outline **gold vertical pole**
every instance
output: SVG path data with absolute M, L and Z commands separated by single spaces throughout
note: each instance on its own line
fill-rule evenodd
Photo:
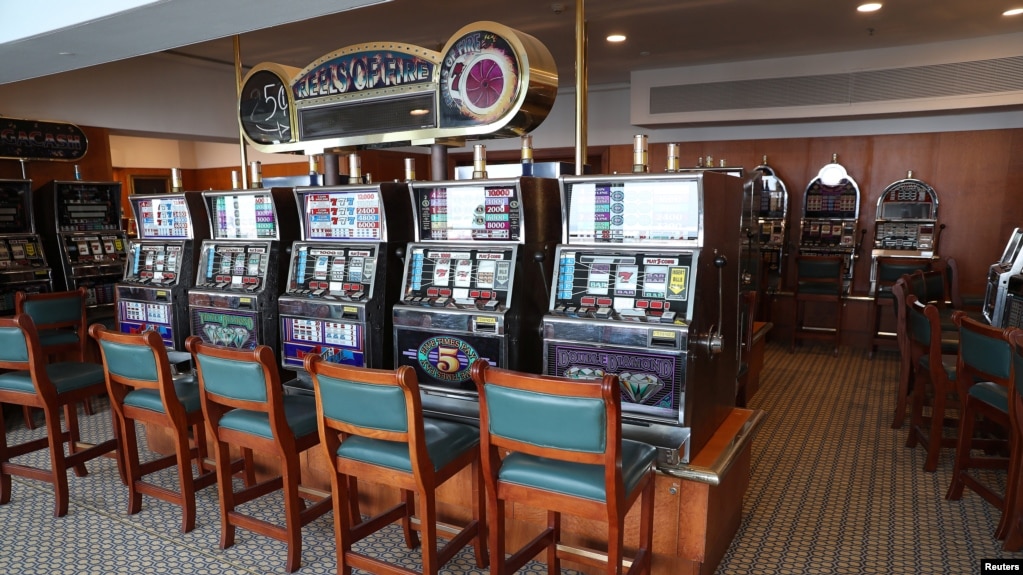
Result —
M 242 69 L 240 43 L 240 35 L 235 35 L 233 39 L 236 85 L 236 93 L 238 101 L 240 102 L 243 76 Z M 241 176 L 241 189 L 248 189 L 247 160 L 247 154 L 246 143 L 239 123 L 240 154 L 241 168 L 240 172 Z
M 575 175 L 582 175 L 587 156 L 587 86 L 588 80 L 587 57 L 587 31 L 585 19 L 585 11 L 584 0 L 576 0 L 576 19 L 575 23 L 576 43 L 576 137 Z

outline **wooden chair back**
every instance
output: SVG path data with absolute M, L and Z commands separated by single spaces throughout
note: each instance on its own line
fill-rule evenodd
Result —
M 114 408 L 122 411 L 126 395 L 135 390 L 149 390 L 158 393 L 165 412 L 184 427 L 186 411 L 176 393 L 166 346 L 158 333 L 151 330 L 133 334 L 114 332 L 97 323 L 90 326 L 89 335 L 98 342 L 101 358 L 105 369 L 108 392 Z
M 841 296 L 844 290 L 842 275 L 844 260 L 843 256 L 811 255 L 799 255 L 796 260 L 797 268 L 796 297 L 818 296 L 830 298 Z
M 87 337 L 86 310 L 87 292 L 84 287 L 76 290 L 56 292 L 36 293 L 17 292 L 15 296 L 15 313 L 31 315 L 36 328 L 41 346 L 47 354 L 72 353 L 76 361 L 83 361 L 86 356 Z

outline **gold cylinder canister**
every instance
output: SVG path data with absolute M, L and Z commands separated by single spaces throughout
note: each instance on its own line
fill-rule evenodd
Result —
M 252 161 L 250 164 L 250 188 L 254 189 L 262 187 L 261 162 L 257 161 Z
M 410 157 L 404 159 L 404 171 L 405 181 L 415 181 L 415 159 Z
M 349 173 L 349 183 L 358 183 L 362 181 L 361 162 L 361 157 L 357 154 L 353 153 L 348 155 Z
M 486 161 L 486 147 L 482 144 L 475 144 L 473 151 L 473 174 L 472 179 L 483 179 L 487 178 Z
M 634 135 L 634 158 L 633 173 L 644 173 L 648 171 L 648 150 L 647 143 L 649 138 L 645 135 Z
M 679 145 L 675 143 L 669 143 L 667 146 L 667 157 L 666 172 L 676 172 L 680 169 L 679 162 Z

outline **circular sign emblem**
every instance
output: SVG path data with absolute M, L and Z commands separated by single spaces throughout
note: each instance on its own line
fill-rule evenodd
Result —
M 449 336 L 435 336 L 424 341 L 418 349 L 417 360 L 424 371 L 433 378 L 444 381 L 461 383 L 470 380 L 470 368 L 473 362 L 480 357 L 478 352 L 468 343 L 458 338 Z
M 494 32 L 484 31 L 472 31 L 459 38 L 445 55 L 441 68 L 441 85 L 442 105 L 452 121 L 475 125 L 494 122 L 505 116 L 513 106 L 519 87 L 519 66 L 515 51 L 507 40 Z

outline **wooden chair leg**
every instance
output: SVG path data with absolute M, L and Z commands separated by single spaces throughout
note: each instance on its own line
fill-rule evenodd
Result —
M 218 482 L 218 493 L 220 504 L 221 535 L 219 544 L 221 549 L 227 549 L 233 545 L 235 536 L 235 528 L 230 519 L 230 514 L 234 509 L 234 493 L 232 481 L 229 446 L 218 439 L 214 443 Z M 250 469 L 247 464 L 246 469 Z
M 944 421 L 946 393 L 933 386 L 934 390 L 934 397 L 931 416 L 930 429 L 927 446 L 927 456 L 924 466 L 924 470 L 930 472 L 936 471 L 940 455 L 940 451 L 942 446 L 942 440 Z
M 176 458 L 178 471 L 180 504 L 182 511 L 182 520 L 181 529 L 182 533 L 187 533 L 193 530 L 196 521 L 195 485 L 191 463 L 191 448 L 186 428 L 185 430 L 176 430 Z M 202 470 L 201 464 L 199 470 L 200 474 Z
M 1023 526 L 1021 522 L 1023 518 L 1023 496 L 1020 492 L 1020 482 L 1023 478 L 1023 445 L 1018 441 L 1012 441 L 1010 460 L 1010 471 L 1008 479 L 1003 518 L 1006 530 L 1004 539 L 1003 550 L 1013 552 L 1023 550 Z
M 52 410 L 44 409 L 51 463 L 51 472 L 55 495 L 54 517 L 62 517 L 67 514 L 69 506 L 69 491 L 66 460 L 64 455 L 63 444 L 65 435 L 62 430 L 59 414 L 59 409 Z
M 477 568 L 484 569 L 489 565 L 488 534 L 486 508 L 486 500 L 481 460 L 477 459 L 472 462 L 472 472 L 474 479 L 472 487 L 472 518 L 476 523 L 477 533 L 474 539 L 474 551 Z
M 651 477 L 644 489 L 642 494 L 640 536 L 640 547 L 643 554 L 643 565 L 638 573 L 641 575 L 650 575 L 652 567 L 653 543 L 652 535 L 653 531 L 655 484 L 654 478 Z
M 913 370 L 917 376 L 915 380 L 911 397 L 910 420 L 910 426 L 905 445 L 910 448 L 914 448 L 918 444 L 919 438 L 919 431 L 924 422 L 923 413 L 924 398 L 926 391 L 926 384 L 919 375 L 919 371 Z
M 962 498 L 965 484 L 962 479 L 962 474 L 969 466 L 970 452 L 973 438 L 975 417 L 972 412 L 969 397 L 960 416 L 959 429 L 951 482 L 946 494 L 946 500 L 958 500 Z
M 336 570 L 338 575 L 352 575 L 352 568 L 348 561 L 348 555 L 351 551 L 352 543 L 352 526 L 361 523 L 361 517 L 353 514 L 351 506 L 346 503 L 349 497 L 358 496 L 354 493 L 350 493 L 348 488 L 351 483 L 346 476 L 340 476 L 335 472 L 331 472 L 331 478 L 333 503 L 334 507 L 334 521 L 336 556 L 337 565 Z
M 504 502 L 487 490 L 489 543 L 489 549 L 491 560 L 491 575 L 508 575 L 505 551 L 505 523 Z
M 301 531 L 302 527 L 301 512 L 305 506 L 299 494 L 300 474 L 299 463 L 296 453 L 294 458 L 284 457 L 282 463 L 282 480 L 284 493 L 285 513 L 285 526 L 287 534 L 287 556 L 286 569 L 290 574 L 301 567 L 301 554 L 302 548 Z
M 560 561 L 557 551 L 557 546 L 561 539 L 561 513 L 549 510 L 547 514 L 548 516 L 548 529 L 551 530 L 553 539 L 546 549 L 547 555 L 548 573 L 561 573 Z
M 401 500 L 404 505 L 404 514 L 401 521 L 403 533 L 406 545 L 410 549 L 414 549 L 420 546 L 420 540 L 418 535 L 412 525 L 412 518 L 415 514 L 415 493 L 410 490 L 402 490 L 401 495 Z
M 9 503 L 12 489 L 12 478 L 10 474 L 2 471 L 4 464 L 8 463 L 10 457 L 8 454 L 9 449 L 7 441 L 6 422 L 3 413 L 2 405 L 0 405 L 0 506 Z
M 624 518 L 619 522 L 611 521 L 608 525 L 608 547 L 606 571 L 607 575 L 623 575 L 625 572 L 622 567 L 623 559 L 624 535 L 622 527 L 623 527 Z
M 893 429 L 897 429 L 901 428 L 906 417 L 909 397 L 911 393 L 910 388 L 910 384 L 912 373 L 912 367 L 907 360 L 900 360 L 901 364 L 894 417 L 891 427 Z
M 434 491 L 428 490 L 420 495 L 420 527 L 422 535 L 421 555 L 422 559 L 422 575 L 437 575 L 439 568 L 437 548 L 436 504 Z
M 29 430 L 34 430 L 36 427 L 34 422 L 33 417 L 32 407 L 26 405 L 22 406 L 23 416 L 26 428 Z
M 120 417 L 115 417 L 121 430 L 121 458 L 125 462 L 127 483 L 129 495 L 128 514 L 132 515 L 138 513 L 142 506 L 142 495 L 138 490 L 137 482 L 141 480 L 141 472 L 137 441 L 137 435 L 134 421 Z

